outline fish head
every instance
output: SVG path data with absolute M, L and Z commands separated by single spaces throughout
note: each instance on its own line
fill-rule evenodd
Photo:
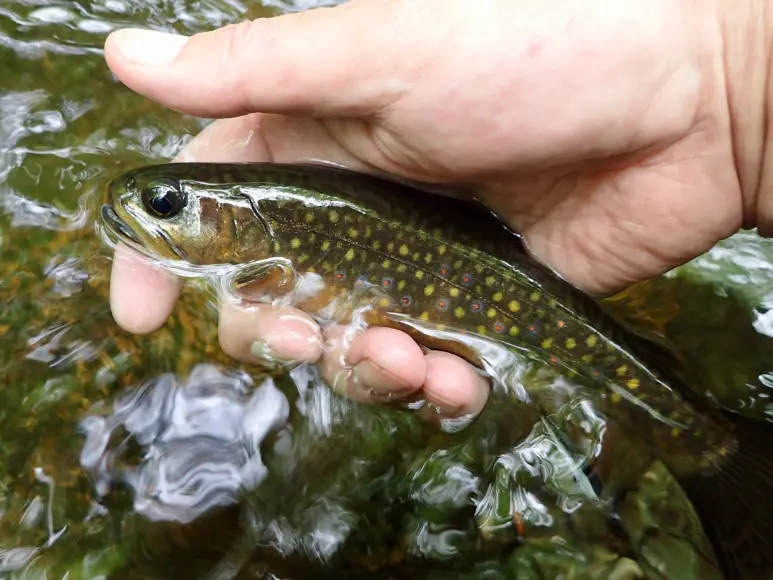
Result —
M 146 167 L 126 172 L 111 181 L 107 189 L 108 200 L 101 208 L 102 221 L 110 233 L 127 245 L 147 255 L 163 259 L 180 260 L 196 265 L 235 264 L 268 258 L 273 244 L 270 230 L 238 183 L 214 183 L 201 180 L 206 176 L 197 176 L 193 164 L 186 173 L 186 163 Z

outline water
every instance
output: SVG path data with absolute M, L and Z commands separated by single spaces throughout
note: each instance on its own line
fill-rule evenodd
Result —
M 336 578 L 459 578 L 554 577 L 560 572 L 568 578 L 716 578 L 696 520 L 672 479 L 641 447 L 604 418 L 563 379 L 537 370 L 531 378 L 579 453 L 568 453 L 555 427 L 518 408 L 487 409 L 487 419 L 459 435 L 441 434 L 402 410 L 353 406 L 332 394 L 311 366 L 272 376 L 228 359 L 218 349 L 215 309 L 197 288 L 187 288 L 168 325 L 147 337 L 124 334 L 111 319 L 108 303 L 109 254 L 101 246 L 92 224 L 97 198 L 108 179 L 128 166 L 169 160 L 203 125 L 203 121 L 165 110 L 118 85 L 103 62 L 101 47 L 108 31 L 132 24 L 191 33 L 245 19 L 324 4 L 310 1 L 175 0 L 152 2 L 132 0 L 8 0 L 0 6 L 0 338 L 0 467 L 0 575 L 4 578 L 318 578 L 334 570 Z M 680 347 L 705 393 L 727 407 L 761 418 L 773 416 L 773 244 L 744 231 L 687 266 L 611 300 L 632 320 L 669 335 Z M 602 449 L 608 457 L 642 457 L 639 471 L 628 465 L 619 474 L 640 473 L 619 509 L 620 524 L 610 522 L 610 506 L 597 498 L 592 475 L 577 470 L 577 461 Z M 615 444 L 601 445 L 606 432 Z

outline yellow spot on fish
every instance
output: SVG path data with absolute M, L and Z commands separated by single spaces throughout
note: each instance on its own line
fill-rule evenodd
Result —
M 482 325 L 479 325 L 477 329 L 479 334 L 484 335 L 486 335 L 487 331 L 486 327 Z
M 424 274 L 425 273 L 421 270 L 417 270 L 415 273 L 415 277 L 420 280 L 423 278 Z
M 567 349 L 572 349 L 576 347 L 576 340 L 573 338 L 569 338 L 565 340 L 565 345 Z
M 356 238 L 359 236 L 359 232 L 354 228 L 349 228 L 347 232 L 350 238 Z
M 380 307 L 385 308 L 389 306 L 390 302 L 389 298 L 385 297 L 384 297 L 380 299 L 378 303 Z
M 515 336 L 516 336 L 520 333 L 520 329 L 516 326 L 512 326 L 509 331 L 509 335 L 514 337 Z
M 382 262 L 382 267 L 386 269 L 390 267 L 391 265 L 391 261 L 388 259 L 387 259 Z
M 302 264 L 303 263 L 309 260 L 309 255 L 307 254 L 302 254 L 297 258 L 297 262 Z
M 449 291 L 450 296 L 455 298 L 459 296 L 459 289 L 454 287 L 451 287 Z
M 301 240 L 298 238 L 293 238 L 290 243 L 291 248 L 295 249 L 299 248 L 301 244 Z
M 676 428 L 672 428 L 671 433 L 672 437 L 674 437 L 675 438 L 680 436 L 681 432 L 678 428 L 674 427 Z
M 333 210 L 329 212 L 328 216 L 331 223 L 337 223 L 339 218 L 338 213 Z
M 305 213 L 304 219 L 307 224 L 313 222 L 314 217 L 312 213 L 308 212 L 309 213 Z
M 520 305 L 517 301 L 513 300 L 509 303 L 509 305 L 508 306 L 511 312 L 518 312 L 520 309 Z
M 448 248 L 444 245 L 440 245 L 437 249 L 438 254 L 442 256 L 443 255 L 444 255 L 447 249 Z
M 617 375 L 621 377 L 625 375 L 627 372 L 627 365 L 624 364 L 617 368 Z
M 399 249 L 399 253 L 401 256 L 405 256 L 409 254 L 409 250 L 407 246 L 404 244 L 402 245 L 401 245 Z
M 593 348 L 597 345 L 598 341 L 598 337 L 595 335 L 591 335 L 586 339 L 586 343 L 588 347 Z
M 429 319 L 429 312 L 425 311 L 420 314 L 420 319 L 425 321 Z
M 616 393 L 612 393 L 611 398 L 610 396 L 612 402 L 616 404 L 616 403 L 620 403 L 622 399 L 621 395 L 619 393 L 615 392 Z
M 407 271 L 407 267 L 405 264 L 401 264 L 397 266 L 396 271 L 399 273 L 403 273 Z
M 350 261 L 354 259 L 355 253 L 354 249 L 349 249 L 344 256 L 344 258 L 348 261 Z
M 489 308 L 487 312 L 487 316 L 490 318 L 494 318 L 495 317 L 497 313 L 496 309 L 492 308 Z
M 326 240 L 322 242 L 321 249 L 323 252 L 327 252 L 330 248 L 331 244 L 330 241 Z
M 458 270 L 459 269 L 461 268 L 463 263 L 461 260 L 458 260 L 454 262 L 454 268 Z
M 412 257 L 412 259 L 414 262 L 418 261 L 420 257 L 420 253 L 419 252 L 415 252 Z
M 582 356 L 581 359 L 584 363 L 589 364 L 593 362 L 593 355 L 587 354 L 586 354 Z
M 461 318 L 464 317 L 465 313 L 464 309 L 461 307 L 456 307 L 454 311 L 454 313 L 457 318 Z
M 495 285 L 494 284 L 496 280 L 494 276 L 489 276 L 485 278 L 485 284 L 489 286 Z
M 426 253 L 424 259 L 427 264 L 429 264 L 432 260 L 432 254 L 428 253 Z
M 497 292 L 493 295 L 492 299 L 493 301 L 498 302 L 502 300 L 503 299 L 503 295 L 502 292 Z
M 397 285 L 397 289 L 401 291 L 405 288 L 406 284 L 405 280 L 400 280 Z
M 635 378 L 631 378 L 627 383 L 627 387 L 632 390 L 633 390 L 637 389 L 640 385 L 640 381 Z
M 381 245 L 381 244 L 380 240 L 376 239 L 374 239 L 371 245 L 374 250 L 376 250 L 380 249 Z
M 435 287 L 434 289 L 434 285 L 430 284 L 424 288 L 424 293 L 426 296 L 430 296 L 434 293 Z
M 530 298 L 531 301 L 537 301 L 539 300 L 541 296 L 540 293 L 535 291 L 531 293 Z
M 543 340 L 541 344 L 543 349 L 548 349 L 552 347 L 553 343 L 553 339 L 551 338 L 547 338 Z
M 273 245 L 274 251 L 276 252 L 280 252 L 281 250 L 281 246 L 279 242 L 275 241 Z
M 389 242 L 387 245 L 387 251 L 392 252 L 394 251 L 394 244 L 393 242 Z
M 365 237 L 367 238 L 371 236 L 372 234 L 372 230 L 370 226 L 366 226 L 365 229 Z

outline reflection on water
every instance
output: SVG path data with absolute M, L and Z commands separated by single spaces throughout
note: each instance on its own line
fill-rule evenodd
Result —
M 227 376 L 211 365 L 200 365 L 194 368 L 186 384 L 180 384 L 170 372 L 124 395 L 114 403 L 111 413 L 106 416 L 90 415 L 81 424 L 87 436 L 80 456 L 81 464 L 93 479 L 98 496 L 105 496 L 113 484 L 125 484 L 132 490 L 135 511 L 152 520 L 173 520 L 187 524 L 213 507 L 236 503 L 240 489 L 256 487 L 266 476 L 266 468 L 261 460 L 260 444 L 270 431 L 283 425 L 288 420 L 288 401 L 268 377 L 260 387 L 252 388 L 250 376 Z M 132 442 L 141 447 L 141 462 L 137 467 L 127 463 Z
M 274 7 L 278 8 L 284 12 L 296 12 L 306 10 L 317 7 L 330 7 L 342 4 L 347 0 L 264 0 L 263 4 L 266 6 Z
M 236 364 L 218 349 L 216 307 L 194 286 L 187 287 L 167 326 L 147 336 L 132 336 L 115 327 L 107 299 L 110 261 L 92 227 L 95 203 L 108 178 L 130 166 L 170 159 L 205 123 L 164 109 L 122 88 L 103 65 L 102 44 L 108 31 L 130 24 L 188 34 L 241 20 L 337 2 L 218 0 L 10 0 L 0 5 L 0 300 L 0 379 L 4 388 L 0 419 L 0 574 L 7 578 L 96 577 L 125 578 L 268 578 L 492 578 L 517 577 L 715 578 L 710 556 L 692 512 L 672 478 L 622 426 L 598 414 L 584 389 L 535 366 L 518 366 L 517 381 L 528 381 L 530 397 L 517 406 L 496 397 L 481 420 L 457 432 L 441 432 L 397 408 L 356 406 L 332 394 L 312 365 L 270 376 L 260 369 Z M 773 245 L 744 231 L 686 266 L 609 301 L 634 322 L 670 336 L 684 355 L 698 390 L 726 406 L 757 417 L 772 417 Z

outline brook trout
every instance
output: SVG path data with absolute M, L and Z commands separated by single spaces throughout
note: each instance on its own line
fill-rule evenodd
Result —
M 518 236 L 491 212 L 474 203 L 434 195 L 407 184 L 327 166 L 178 163 L 135 169 L 116 178 L 108 188 L 110 203 L 102 206 L 102 218 L 108 230 L 131 246 L 150 255 L 199 265 L 240 264 L 260 260 L 291 265 L 289 275 L 317 274 L 325 284 L 320 294 L 297 306 L 311 313 L 365 285 L 379 290 L 365 316 L 368 323 L 402 329 L 428 347 L 454 352 L 479 366 L 482 354 L 465 342 L 446 340 L 441 329 L 531 353 L 550 365 L 558 365 L 598 386 L 598 407 L 636 431 L 677 478 L 693 504 L 727 578 L 756 580 L 773 577 L 773 430 L 766 425 L 720 409 L 690 391 L 678 360 L 667 348 L 632 331 L 593 300 L 529 257 Z

